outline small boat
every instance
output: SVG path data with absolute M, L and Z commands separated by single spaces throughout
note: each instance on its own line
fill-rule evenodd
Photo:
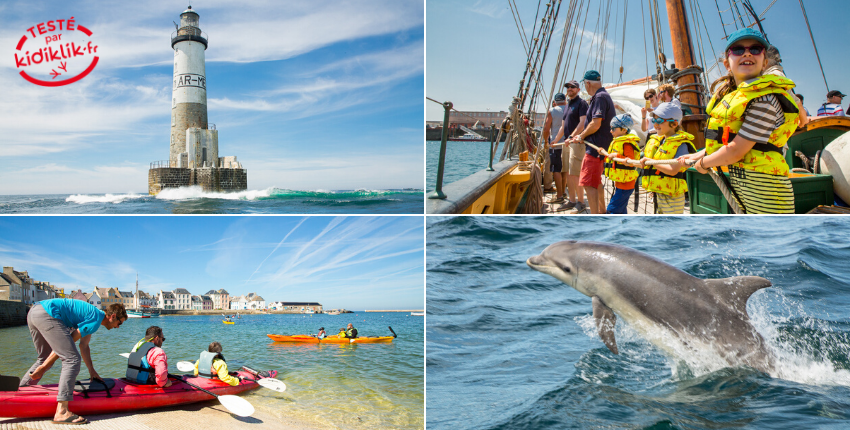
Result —
M 411 312 L 411 316 L 423 316 L 426 314 L 423 312 Z
M 474 133 L 468 132 L 463 135 L 459 137 L 452 137 L 447 140 L 454 141 L 468 141 L 485 142 L 489 141 L 484 137 Z
M 89 382 L 84 381 L 76 386 L 69 406 L 73 412 L 82 416 L 132 411 L 147 411 L 152 408 L 179 405 L 211 400 L 210 395 L 190 386 L 186 382 L 193 384 L 219 395 L 233 395 L 258 388 L 258 383 L 243 379 L 235 387 L 221 381 L 186 375 L 185 381 L 173 379 L 171 387 L 161 388 L 156 385 L 145 385 L 133 383 L 123 378 L 117 379 L 104 378 L 109 391 L 103 390 L 103 385 L 95 383 L 103 391 L 95 391 Z M 53 417 L 56 410 L 56 398 L 59 391 L 58 384 L 21 387 L 16 391 L 0 391 L 0 403 L 4 406 L 0 415 L 7 417 L 28 418 Z M 238 377 L 256 379 L 258 375 L 243 368 L 237 372 Z
M 372 336 L 352 338 L 339 337 L 338 335 L 332 335 L 321 339 L 313 335 L 280 335 L 266 334 L 269 338 L 276 342 L 291 342 L 314 343 L 335 343 L 339 344 L 356 343 L 383 343 L 392 342 L 397 336 L 390 326 L 388 327 L 393 334 L 393 336 Z
M 221 321 L 225 324 L 234 324 L 236 323 L 232 321 L 228 321 L 225 320 Z
M 142 309 L 134 310 L 128 310 L 126 311 L 129 318 L 146 318 L 159 317 L 161 312 L 157 309 Z

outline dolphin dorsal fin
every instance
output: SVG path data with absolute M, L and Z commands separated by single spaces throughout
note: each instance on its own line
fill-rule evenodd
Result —
M 601 339 L 611 352 L 618 355 L 618 349 L 616 343 L 614 332 L 614 328 L 616 323 L 616 317 L 612 310 L 602 302 L 600 298 L 596 296 L 592 296 L 593 315 L 598 333 Z
M 747 301 L 752 294 L 760 289 L 772 286 L 771 282 L 765 278 L 754 276 L 738 276 L 729 278 L 717 279 L 705 279 L 704 283 L 714 294 L 720 300 L 730 303 L 738 310 L 746 313 L 746 305 Z

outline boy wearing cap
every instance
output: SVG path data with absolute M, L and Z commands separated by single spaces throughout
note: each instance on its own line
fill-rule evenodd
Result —
M 693 136 L 681 129 L 680 124 L 683 114 L 679 107 L 671 103 L 661 103 L 652 114 L 652 120 L 661 139 L 657 146 L 645 152 L 645 157 L 641 159 L 641 167 L 644 167 L 643 187 L 648 191 L 655 193 L 658 214 L 682 214 L 684 210 L 685 199 L 684 194 L 687 190 L 687 185 L 684 173 L 688 166 L 680 162 L 670 164 L 657 164 L 645 169 L 645 163 L 649 160 L 672 160 L 696 152 L 692 144 Z
M 638 144 L 640 138 L 636 135 L 630 133 L 630 128 L 633 124 L 632 118 L 627 114 L 622 114 L 614 117 L 611 122 L 612 134 L 614 138 L 609 148 L 608 162 L 605 163 L 605 176 L 615 182 L 615 190 L 606 209 L 607 214 L 626 214 L 628 201 L 634 190 L 638 173 L 634 165 L 618 163 L 614 158 L 622 158 L 638 160 L 640 151 Z
M 744 213 L 794 213 L 794 194 L 788 174 L 789 168 L 781 151 L 797 127 L 800 109 L 797 99 L 789 91 L 795 87 L 794 82 L 784 77 L 762 74 L 766 68 L 765 51 L 768 44 L 763 35 L 754 29 L 745 28 L 732 33 L 728 39 L 723 60 L 728 74 L 714 82 L 711 87 L 714 94 L 706 108 L 709 118 L 705 133 L 706 147 L 704 152 L 682 157 L 678 161 L 685 163 L 695 163 L 694 168 L 702 174 L 712 167 L 729 166 L 729 179 L 720 174 Z
M 846 116 L 841 105 L 843 99 L 846 95 L 837 90 L 828 91 L 827 98 L 827 103 L 824 104 L 818 109 L 817 116 Z

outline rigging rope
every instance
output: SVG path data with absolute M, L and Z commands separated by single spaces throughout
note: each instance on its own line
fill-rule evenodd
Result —
M 622 76 L 624 59 L 625 43 L 626 27 L 628 11 L 628 0 L 624 0 L 624 9 L 623 26 L 622 39 L 621 52 L 620 75 L 619 82 L 622 82 Z
M 803 0 L 799 0 L 800 4 L 808 29 L 818 61 L 827 90 L 829 92 L 829 87 L 827 82 L 823 68 L 819 55 L 811 29 L 808 17 L 805 8 L 803 4 Z
M 728 35 L 725 28 L 726 24 L 723 21 L 723 19 L 721 11 L 718 2 L 718 0 L 715 0 L 715 2 L 719 17 L 721 24 L 721 28 L 723 29 L 724 35 L 724 39 L 728 38 Z
M 650 76 L 648 69 L 648 56 L 646 40 L 645 22 L 644 11 L 644 7 L 643 0 L 641 0 L 641 12 L 642 20 L 643 36 L 645 51 L 646 74 L 646 76 Z M 649 87 L 649 81 L 647 81 L 647 87 Z

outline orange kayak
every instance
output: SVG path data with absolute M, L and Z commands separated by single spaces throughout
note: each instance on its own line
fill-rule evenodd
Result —
M 318 343 L 377 343 L 392 342 L 396 336 L 373 336 L 352 338 L 338 337 L 338 335 L 333 335 L 320 339 L 313 335 L 280 335 L 266 334 L 269 338 L 277 342 L 295 342 Z M 389 331 L 392 331 L 391 326 Z

